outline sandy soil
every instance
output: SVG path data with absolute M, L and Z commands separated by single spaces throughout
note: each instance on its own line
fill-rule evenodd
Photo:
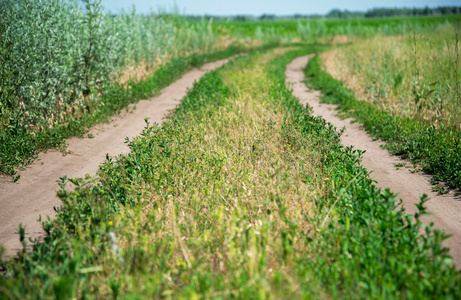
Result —
M 356 149 L 367 150 L 363 157 L 362 165 L 372 172 L 371 177 L 377 181 L 377 186 L 381 188 L 389 187 L 392 192 L 397 193 L 402 200 L 406 213 L 412 214 L 418 210 L 414 204 L 419 203 L 421 194 L 426 194 L 431 198 L 425 205 L 433 215 L 424 217 L 423 221 L 428 224 L 432 221 L 436 228 L 442 229 L 447 233 L 453 235 L 443 243 L 449 248 L 457 268 L 461 268 L 461 198 L 453 196 L 453 192 L 445 195 L 439 195 L 431 190 L 432 186 L 429 182 L 430 176 L 422 173 L 410 173 L 408 169 L 404 167 L 397 170 L 395 164 L 404 162 L 411 166 L 409 162 L 398 157 L 390 155 L 387 150 L 380 147 L 381 142 L 372 140 L 366 132 L 360 129 L 360 125 L 356 123 L 351 124 L 351 119 L 342 120 L 337 116 L 336 105 L 324 104 L 319 103 L 320 91 L 309 91 L 303 82 L 304 78 L 303 70 L 312 56 L 304 56 L 296 59 L 287 66 L 286 73 L 286 81 L 293 89 L 293 94 L 300 99 L 301 104 L 312 106 L 315 115 L 319 115 L 339 129 L 345 126 L 346 130 L 341 137 L 342 143 L 347 146 L 353 145 Z
M 162 123 L 165 113 L 175 108 L 186 94 L 187 90 L 192 87 L 193 83 L 207 72 L 223 65 L 228 60 L 223 60 L 207 64 L 200 69 L 195 69 L 187 73 L 180 79 L 163 90 L 160 96 L 138 102 L 135 110 L 132 105 L 129 110 L 134 111 L 115 118 L 112 123 L 97 125 L 90 132 L 95 138 L 73 138 L 68 141 L 68 149 L 72 153 L 64 156 L 61 152 L 53 150 L 40 154 L 38 160 L 19 173 L 22 179 L 13 184 L 9 178 L 0 178 L 0 243 L 4 245 L 8 255 L 16 253 L 21 247 L 18 234 L 18 227 L 21 222 L 25 226 L 28 237 L 40 237 L 43 233 L 41 225 L 37 220 L 40 215 L 44 217 L 54 215 L 54 207 L 62 204 L 55 194 L 59 187 L 56 181 L 66 174 L 69 178 L 78 177 L 83 177 L 87 174 L 95 175 L 99 166 L 105 159 L 107 153 L 111 156 L 128 153 L 129 149 L 125 143 L 125 137 L 133 137 L 139 134 L 145 126 L 144 118 L 148 117 L 151 124 L 155 122 Z

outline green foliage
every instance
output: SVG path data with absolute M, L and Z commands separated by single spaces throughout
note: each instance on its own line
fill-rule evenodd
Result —
M 433 27 L 447 19 L 451 21 L 459 20 L 458 16 L 403 19 L 399 18 L 379 19 L 288 21 L 234 22 L 191 21 L 176 15 L 159 14 L 136 15 L 135 10 L 114 15 L 108 15 L 104 13 L 99 0 L 71 0 L 49 1 L 23 0 L 17 1 L 3 0 L 0 15 L 1 38 L 0 45 L 0 172 L 13 176 L 19 167 L 29 164 L 38 152 L 52 147 L 65 148 L 65 138 L 74 135 L 82 135 L 88 127 L 97 122 L 106 120 L 126 104 L 124 98 L 134 100 L 131 94 L 148 95 L 148 85 L 128 83 L 130 91 L 122 92 L 115 80 L 131 66 L 141 66 L 148 70 L 158 70 L 158 64 L 185 57 L 191 57 L 190 65 L 195 65 L 194 60 L 223 49 L 223 41 L 238 38 L 241 49 L 246 43 L 257 44 L 255 40 L 274 46 L 288 39 L 298 38 L 308 41 L 331 37 L 338 34 L 368 36 L 378 33 L 399 34 L 410 30 L 423 31 Z M 114 101 L 103 102 L 107 94 L 115 97 Z M 113 110 L 109 111 L 101 106 L 109 103 Z
M 2 64 L 2 79 L 8 78 L 1 90 L 11 90 L 11 93 L 2 93 L 1 103 L 2 107 L 2 122 L 0 129 L 6 128 L 10 125 L 39 130 L 44 127 L 51 127 L 54 123 L 67 117 L 69 108 L 79 108 L 85 105 L 79 95 L 93 87 L 100 87 L 117 65 L 114 61 L 118 48 L 115 44 L 110 42 L 110 27 L 105 25 L 98 1 L 87 2 L 88 14 L 84 13 L 76 1 L 33 1 L 29 0 L 13 1 L 5 0 L 1 15 L 9 20 L 2 34 L 3 47 Z
M 314 48 L 291 52 L 272 63 L 274 54 L 260 53 L 241 58 L 218 71 L 207 74 L 189 92 L 171 118 L 160 127 L 147 125 L 141 136 L 129 142 L 132 152 L 102 164 L 98 179 L 60 179 L 62 205 L 55 220 L 43 223 L 48 235 L 43 243 L 34 245 L 34 252 L 1 263 L 0 291 L 2 298 L 88 297 L 103 298 L 116 297 L 235 298 L 255 299 L 272 297 L 321 298 L 460 298 L 460 277 L 441 242 L 447 236 L 421 223 L 426 198 L 422 198 L 415 216 L 406 216 L 397 208 L 396 197 L 388 191 L 380 191 L 373 185 L 367 171 L 360 166 L 360 153 L 341 145 L 333 127 L 303 107 L 284 85 L 285 64 Z M 64 189 L 69 180 L 76 186 L 75 192 Z
M 438 128 L 407 118 L 391 114 L 369 103 L 358 101 L 350 90 L 344 87 L 342 83 L 334 79 L 322 69 L 317 57 L 310 61 L 306 70 L 307 82 L 315 88 L 322 90 L 323 95 L 322 99 L 326 102 L 338 104 L 340 109 L 347 115 L 356 118 L 372 136 L 387 142 L 385 146 L 391 153 L 407 157 L 414 162 L 420 162 L 423 170 L 431 173 L 436 180 L 446 181 L 453 187 L 461 188 L 461 131 L 450 128 L 446 128 L 442 125 Z

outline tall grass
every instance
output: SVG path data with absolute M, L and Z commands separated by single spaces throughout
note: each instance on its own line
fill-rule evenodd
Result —
M 461 77 L 460 41 L 461 31 L 458 23 L 445 23 L 438 25 L 435 29 L 425 33 L 414 33 L 390 37 L 378 35 L 368 39 L 362 39 L 350 45 L 339 48 L 321 55 L 322 59 L 327 71 L 337 79 L 344 81 L 360 99 L 376 105 L 389 112 L 407 117 L 440 127 L 448 127 L 452 130 L 461 130 Z
M 122 72 L 127 66 L 141 64 L 151 69 L 167 57 L 184 56 L 199 52 L 211 51 L 214 38 L 208 24 L 199 23 L 191 25 L 184 21 L 173 24 L 156 15 L 140 16 L 133 13 L 106 15 L 99 0 L 87 0 L 82 2 L 73 0 L 51 1 L 22 0 L 18 1 L 2 0 L 2 38 L 1 49 L 2 71 L 1 75 L 3 85 L 1 99 L 1 117 L 0 130 L 9 126 L 18 126 L 33 127 L 38 130 L 79 114 L 93 99 L 84 97 L 92 93 L 98 93 L 118 72 Z

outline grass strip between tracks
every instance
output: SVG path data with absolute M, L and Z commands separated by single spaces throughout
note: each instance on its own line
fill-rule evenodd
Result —
M 192 89 L 169 119 L 161 126 L 147 126 L 141 135 L 130 142 L 131 153 L 105 162 L 100 168 L 99 179 L 71 179 L 77 190 L 59 192 L 64 204 L 54 221 L 45 222 L 45 228 L 49 235 L 42 244 L 36 244 L 32 253 L 19 253 L 19 257 L 1 263 L 0 292 L 7 298 L 82 297 L 109 298 L 244 298 L 418 298 L 460 298 L 460 278 L 441 244 L 444 234 L 427 227 L 424 235 L 420 235 L 422 225 L 418 218 L 424 208 L 413 218 L 396 209 L 396 197 L 388 191 L 380 192 L 360 164 L 360 154 L 341 145 L 337 134 L 330 125 L 304 108 L 284 85 L 285 65 L 297 56 L 307 53 L 309 49 L 286 51 L 278 49 L 242 57 L 218 70 L 207 74 Z M 61 185 L 65 186 L 68 179 L 63 177 Z

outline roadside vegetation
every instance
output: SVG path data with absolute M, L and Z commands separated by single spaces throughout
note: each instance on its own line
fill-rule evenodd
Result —
M 37 243 L 30 254 L 23 252 L 16 258 L 2 262 L 1 292 L 4 298 L 31 298 L 35 297 L 80 298 L 91 296 L 105 298 L 155 297 L 170 298 L 285 298 L 289 297 L 328 298 L 460 298 L 460 277 L 440 242 L 447 236 L 420 223 L 419 217 L 424 211 L 422 199 L 419 213 L 414 218 L 397 209 L 396 197 L 388 191 L 380 191 L 373 185 L 367 171 L 360 166 L 360 153 L 341 145 L 336 131 L 323 120 L 312 116 L 309 109 L 304 108 L 285 86 L 283 74 L 287 63 L 295 57 L 315 50 L 311 48 L 298 50 L 280 49 L 251 54 L 204 76 L 186 96 L 176 110 L 162 126 L 147 124 L 142 134 L 130 142 L 131 153 L 108 160 L 100 167 L 99 178 L 73 179 L 62 178 L 60 196 L 64 204 L 54 220 L 45 222 L 44 227 L 49 235 L 43 243 Z M 72 181 L 76 191 L 67 191 L 63 188 Z
M 322 89 L 325 101 L 339 104 L 342 111 L 347 115 L 352 116 L 362 123 L 370 134 L 387 142 L 386 146 L 392 153 L 410 158 L 414 163 L 419 163 L 422 170 L 430 172 L 435 179 L 447 182 L 453 187 L 461 188 L 461 64 L 459 43 L 460 33 L 459 23 L 445 23 L 428 32 L 391 36 L 377 35 L 371 38 L 358 40 L 350 44 L 339 46 L 330 51 L 320 54 L 320 59 L 313 59 L 307 69 L 308 82 L 314 87 Z
M 99 0 L 73 0 L 51 1 L 22 0 L 18 1 L 3 0 L 0 15 L 0 172 L 9 176 L 14 180 L 19 180 L 18 170 L 33 162 L 39 152 L 50 148 L 65 149 L 66 139 L 72 136 L 81 136 L 95 123 L 107 121 L 129 104 L 151 96 L 191 67 L 200 65 L 205 62 L 260 48 L 295 42 L 331 42 L 339 34 L 350 40 L 359 37 L 371 37 L 377 34 L 393 35 L 431 30 L 443 22 L 451 22 L 459 17 L 450 15 L 430 17 L 343 20 L 337 19 L 326 19 L 249 22 L 215 22 L 211 19 L 191 21 L 187 18 L 173 14 L 154 13 L 143 15 L 136 14 L 135 10 L 112 15 L 106 13 Z
M 43 1 L 25 0 L 17 1 L 3 0 L 0 16 L 0 173 L 14 176 L 19 168 L 32 162 L 38 152 L 54 147 L 64 149 L 68 136 L 80 136 L 95 123 L 109 120 L 115 114 L 132 102 L 152 96 L 193 66 L 197 67 L 210 60 L 227 57 L 252 48 L 238 43 L 231 44 L 223 37 L 215 36 L 208 22 L 196 22 L 192 24 L 180 17 L 153 14 L 141 16 L 131 12 L 114 15 L 105 14 L 99 0 L 87 0 Z
M 349 298 L 461 299 L 461 275 L 442 243 L 448 235 L 420 222 L 427 196 L 422 196 L 416 215 L 406 215 L 399 207 L 398 198 L 391 191 L 378 189 L 361 164 L 361 152 L 341 145 L 338 130 L 301 105 L 285 85 L 285 65 L 300 55 L 319 53 L 306 68 L 307 83 L 323 91 L 323 100 L 339 104 L 343 114 L 355 117 L 375 138 L 384 139 L 390 152 L 408 157 L 453 187 L 461 187 L 460 76 L 458 16 L 342 20 L 334 19 L 246 22 L 202 20 L 194 21 L 175 15 L 161 14 L 137 15 L 135 11 L 106 15 L 98 0 L 71 1 L 0 0 L 0 172 L 19 181 L 18 169 L 32 162 L 38 153 L 53 147 L 64 150 L 68 136 L 82 136 L 94 124 L 107 121 L 135 101 L 151 97 L 191 68 L 211 61 L 234 56 L 230 63 L 202 77 L 161 126 L 148 122 L 141 135 L 127 142 L 132 152 L 105 160 L 94 178 L 60 178 L 58 194 L 62 201 L 55 218 L 43 220 L 44 240 L 27 240 L 22 226 L 18 230 L 24 249 L 14 257 L 0 261 L 0 299 L 85 298 L 119 299 L 158 298 L 296 298 L 331 299 Z

